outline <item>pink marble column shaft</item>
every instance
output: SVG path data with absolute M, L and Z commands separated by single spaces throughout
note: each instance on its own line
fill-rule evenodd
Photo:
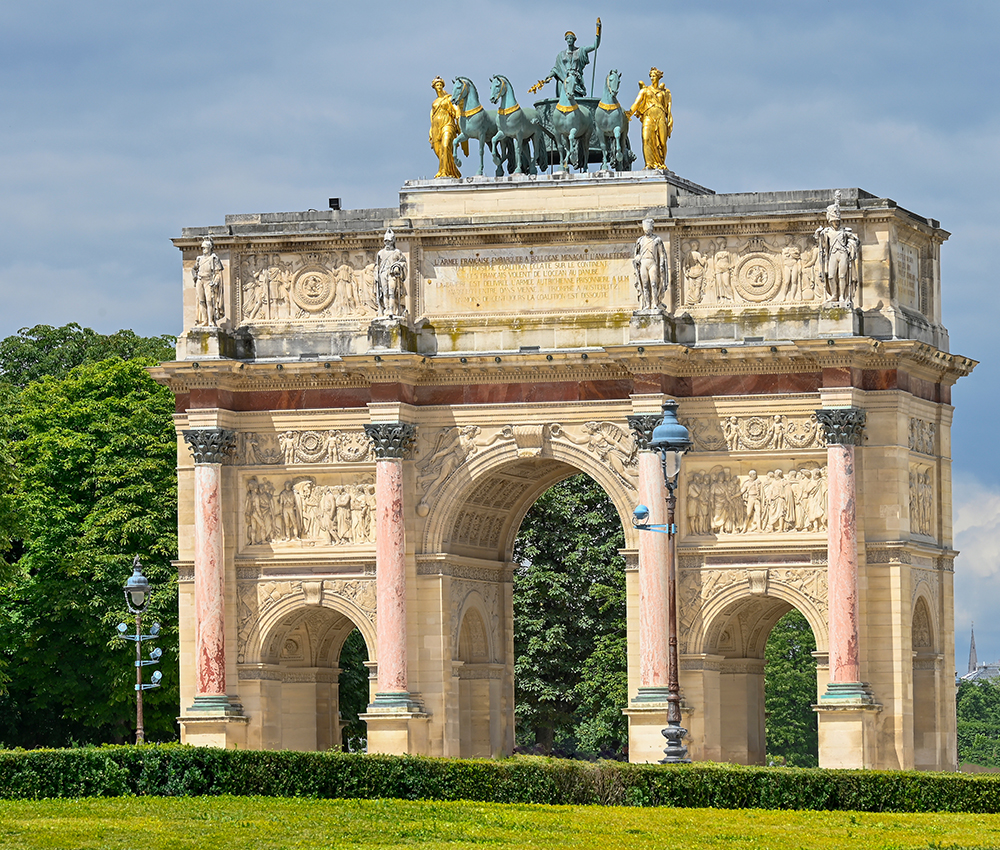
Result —
M 378 656 L 378 693 L 407 692 L 406 607 L 405 542 L 403 506 L 402 461 L 394 458 L 376 460 L 376 585 Z
M 196 627 L 196 693 L 200 696 L 224 696 L 226 692 L 226 657 L 225 644 L 223 540 L 220 501 L 221 463 L 195 463 L 195 524 L 194 579 Z
M 639 615 L 640 687 L 665 687 L 668 683 L 668 625 L 667 621 L 669 545 L 671 541 L 666 534 L 648 532 L 639 534 L 638 544 L 639 564 Z M 649 508 L 649 523 L 662 524 L 667 522 L 666 491 L 659 454 L 651 451 L 643 451 L 638 454 L 639 492 L 640 502 Z
M 855 449 L 853 445 L 832 444 L 828 444 L 828 572 L 830 675 L 832 683 L 860 682 L 859 645 L 859 612 L 856 509 Z

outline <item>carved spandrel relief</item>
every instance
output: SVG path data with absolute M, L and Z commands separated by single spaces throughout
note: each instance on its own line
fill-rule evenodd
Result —
M 928 455 L 936 455 L 935 449 L 937 430 L 936 423 L 924 421 L 918 418 L 911 418 L 909 422 L 909 450 Z
M 635 434 L 627 428 L 612 422 L 602 421 L 591 421 L 579 426 L 564 429 L 560 426 L 552 426 L 553 438 L 565 440 L 576 445 L 583 445 L 602 462 L 627 489 L 636 490 L 638 481 L 638 446 Z
M 747 451 L 820 448 L 826 446 L 822 427 L 814 414 L 804 417 L 789 417 L 781 413 L 768 416 L 725 416 L 718 419 L 714 418 L 682 420 L 682 424 L 688 428 L 696 451 Z
M 240 256 L 236 265 L 240 300 L 240 314 L 244 324 L 291 320 L 330 319 L 361 319 L 375 315 L 375 255 L 371 250 L 284 253 L 253 253 Z
M 246 479 L 243 503 L 241 544 L 245 548 L 267 546 L 274 548 L 358 545 L 368 545 L 375 541 L 375 495 L 374 476 L 349 479 L 338 478 L 336 483 L 318 483 L 314 476 L 300 476 L 282 479 L 256 476 Z
M 765 303 L 788 303 L 817 302 L 823 299 L 823 291 L 817 268 L 818 249 L 811 234 L 784 234 L 772 242 L 760 236 L 743 239 L 725 236 L 691 239 L 681 242 L 679 260 L 683 284 L 682 303 L 691 306 L 724 305 L 728 306 L 755 305 Z
M 354 430 L 289 430 L 273 433 L 261 433 L 245 432 L 239 435 L 238 459 L 240 464 L 250 466 L 285 465 L 332 463 L 361 463 L 374 462 L 375 456 L 371 442 L 362 429 Z
M 357 606 L 374 625 L 376 617 L 376 587 L 374 579 L 327 579 L 322 582 L 322 592 L 347 599 Z M 256 602 L 261 615 L 265 614 L 278 603 L 289 597 L 297 597 L 305 606 L 308 602 L 303 580 L 260 581 L 255 588 L 257 597 Z
M 434 445 L 427 454 L 417 465 L 417 487 L 422 496 L 417 506 L 418 515 L 426 516 L 429 511 L 429 500 L 446 479 L 478 450 L 476 439 L 481 432 L 480 428 L 474 425 L 441 428 L 437 433 Z
M 789 469 L 775 468 L 766 472 L 749 469 L 746 474 L 734 473 L 730 468 L 719 465 L 707 470 L 687 472 L 685 478 L 686 492 L 683 503 L 686 509 L 687 534 L 693 536 L 726 535 L 754 533 L 816 533 L 825 531 L 827 526 L 827 489 L 826 468 L 808 464 Z
M 934 475 L 933 470 L 930 466 L 920 465 L 911 465 L 909 472 L 909 501 L 910 529 L 912 533 L 929 536 L 934 536 Z

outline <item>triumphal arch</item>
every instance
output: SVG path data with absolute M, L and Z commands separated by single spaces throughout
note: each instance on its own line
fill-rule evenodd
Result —
M 664 401 L 675 400 L 694 441 L 680 474 L 676 571 L 682 715 L 692 759 L 758 763 L 764 759 L 763 654 L 770 628 L 793 607 L 806 617 L 819 645 L 817 707 L 822 765 L 946 769 L 955 764 L 952 520 L 950 466 L 951 385 L 976 364 L 951 353 L 941 315 L 939 248 L 948 235 L 937 222 L 858 189 L 720 195 L 663 169 L 418 180 L 404 184 L 392 208 L 227 216 L 224 224 L 183 230 L 184 324 L 175 359 L 153 371 L 176 395 L 180 506 L 181 730 L 188 743 L 257 748 L 324 749 L 339 745 L 338 662 L 346 636 L 357 627 L 368 646 L 372 691 L 365 719 L 370 751 L 493 757 L 511 752 L 514 743 L 513 542 L 526 509 L 552 484 L 581 471 L 596 479 L 614 503 L 626 534 L 630 759 L 659 760 L 666 714 L 664 535 L 638 534 L 630 520 L 636 504 L 662 505 L 664 486 L 644 460 Z

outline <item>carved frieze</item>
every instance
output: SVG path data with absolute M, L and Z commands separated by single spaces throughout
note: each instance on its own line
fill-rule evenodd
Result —
M 374 578 L 353 578 L 351 579 L 326 579 L 322 581 L 321 592 L 331 594 L 348 600 L 358 607 L 374 625 L 376 617 L 376 586 Z M 254 588 L 257 598 L 257 606 L 261 617 L 277 604 L 288 597 L 295 597 L 301 600 L 303 606 L 308 605 L 303 580 L 266 580 L 258 583 Z
M 253 253 L 239 255 L 235 264 L 241 321 L 243 325 L 292 320 L 364 319 L 375 315 L 375 255 L 371 250 L 342 251 Z
M 238 463 L 248 466 L 349 463 L 359 463 L 375 461 L 375 453 L 371 442 L 362 430 L 288 430 L 278 432 L 243 432 L 239 434 Z
M 787 233 L 772 242 L 759 234 L 748 238 L 737 236 L 720 236 L 709 239 L 690 239 L 680 242 L 679 251 L 683 304 L 690 306 L 754 306 L 767 303 L 797 304 L 802 303 L 817 303 L 824 299 L 824 289 L 817 263 L 819 251 L 812 233 L 799 234 Z
M 909 450 L 928 455 L 936 455 L 935 449 L 937 429 L 936 423 L 926 421 L 916 418 L 911 418 L 909 422 Z
M 751 469 L 745 474 L 739 474 L 720 464 L 705 470 L 688 470 L 685 476 L 686 492 L 682 502 L 687 521 L 687 534 L 693 536 L 804 532 L 813 533 L 825 531 L 827 524 L 827 489 L 826 468 L 811 463 L 785 470 L 779 467 L 766 472 Z
M 682 423 L 688 428 L 696 451 L 716 452 L 721 451 L 745 451 L 823 448 L 826 444 L 824 429 L 814 414 L 804 417 L 789 417 L 781 413 L 768 416 L 752 415 L 741 416 L 733 415 L 718 419 L 710 418 L 686 420 Z
M 375 538 L 375 495 L 374 476 L 324 476 L 321 480 L 315 476 L 275 477 L 261 475 L 248 477 L 244 484 L 241 538 L 242 549 L 269 546 L 273 549 L 325 546 L 366 545 L 373 543 Z
M 909 471 L 909 508 L 911 533 L 934 537 L 934 475 L 933 468 L 927 465 L 911 464 Z

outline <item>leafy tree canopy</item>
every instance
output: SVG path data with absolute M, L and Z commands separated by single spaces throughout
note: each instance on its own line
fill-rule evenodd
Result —
M 818 730 L 816 716 L 812 708 L 817 696 L 816 662 L 812 654 L 816 649 L 815 639 L 806 618 L 794 608 L 778 621 L 768 638 L 765 650 L 765 727 L 768 762 L 778 762 L 797 767 L 818 767 Z
M 0 659 L 6 666 L 6 694 L 0 695 L 0 743 L 29 746 L 122 740 L 131 733 L 135 694 L 132 646 L 114 637 L 116 624 L 126 616 L 122 588 L 137 553 L 155 590 L 150 614 L 163 622 L 164 688 L 147 693 L 146 724 L 150 739 L 173 737 L 177 698 L 176 651 L 177 600 L 171 559 L 176 556 L 176 445 L 171 394 L 150 379 L 144 368 L 163 356 L 162 338 L 144 341 L 127 331 L 114 335 L 133 358 L 93 360 L 102 342 L 88 352 L 45 353 L 43 340 L 68 339 L 70 347 L 90 333 L 75 326 L 57 330 L 43 327 L 0 342 L 4 377 L 23 389 L 2 391 L 8 478 L 0 503 L 0 524 L 5 504 L 16 521 L 1 526 L 16 572 L 0 589 Z M 49 369 L 55 375 L 23 380 Z M 84 365 L 69 365 L 82 356 Z M 38 346 L 29 357 L 32 339 Z
M 960 763 L 969 763 L 985 767 L 1000 767 L 1000 682 L 994 680 L 964 681 L 957 686 L 956 705 L 958 740 L 958 759 Z
M 586 475 L 577 475 L 551 488 L 528 510 L 515 543 L 514 559 L 519 565 L 514 578 L 515 696 L 519 745 L 547 752 L 619 755 L 627 743 L 627 724 L 620 710 L 627 704 L 625 579 L 623 558 L 617 553 L 625 541 L 618 513 L 600 486 Z

